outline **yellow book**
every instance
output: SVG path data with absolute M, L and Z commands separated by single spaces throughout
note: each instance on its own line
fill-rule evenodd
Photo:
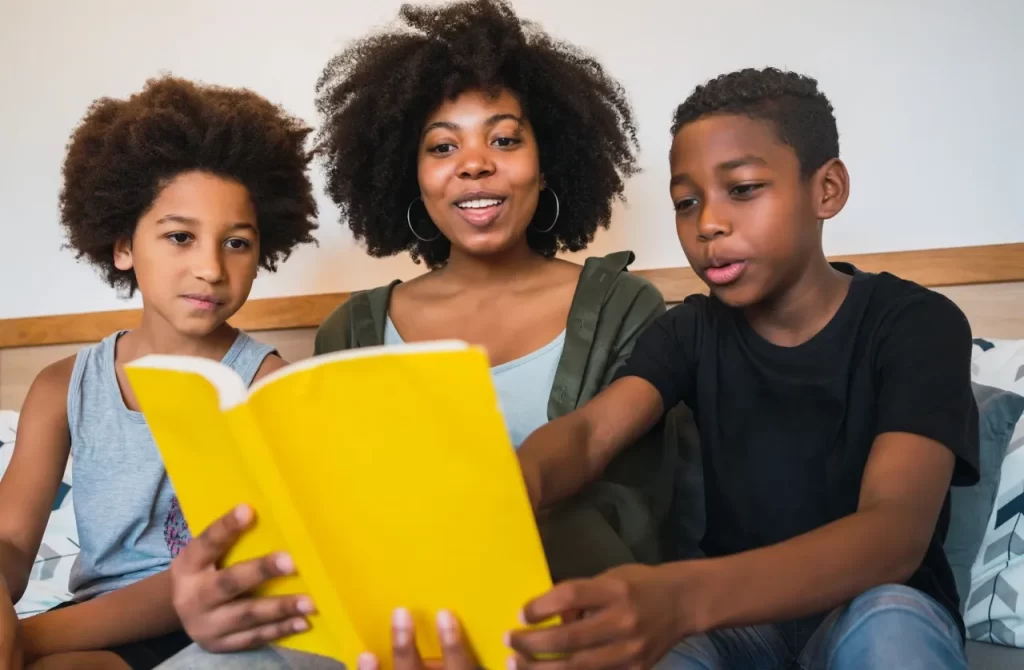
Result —
M 385 666 L 391 666 L 390 622 L 393 609 L 404 606 L 413 613 L 421 654 L 430 659 L 441 655 L 434 618 L 440 608 L 455 613 L 483 667 L 503 668 L 510 652 L 503 643 L 504 633 L 517 627 L 522 605 L 551 588 L 551 579 L 517 459 L 503 422 L 484 351 L 461 342 L 437 342 L 351 350 L 298 362 L 268 376 L 247 389 L 235 372 L 215 361 L 191 357 L 147 356 L 127 366 L 126 373 L 164 460 L 186 520 L 195 536 L 237 503 L 250 503 L 257 512 L 256 524 L 226 559 L 226 565 L 285 549 L 294 557 L 298 575 L 270 582 L 258 595 L 309 593 L 318 608 L 309 631 L 282 640 L 280 645 L 333 658 L 355 668 L 359 653 L 373 651 Z

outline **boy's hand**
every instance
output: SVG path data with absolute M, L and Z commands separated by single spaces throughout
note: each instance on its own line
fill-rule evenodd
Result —
M 172 595 L 173 604 L 187 634 L 205 650 L 218 653 L 236 651 L 261 646 L 285 636 L 306 630 L 308 626 L 305 616 L 313 612 L 313 602 L 306 596 L 287 596 L 254 599 L 247 596 L 251 591 L 270 579 L 294 572 L 294 565 L 288 556 L 279 554 L 243 562 L 226 569 L 218 569 L 217 565 L 254 519 L 253 511 L 246 506 L 241 506 L 217 520 L 183 549 L 171 563 Z
M 609 668 L 651 668 L 666 655 L 677 642 L 696 631 L 691 609 L 684 600 L 690 596 L 676 575 L 661 569 L 642 565 L 628 565 L 615 568 L 593 579 L 566 581 L 527 605 L 522 615 L 528 624 L 537 624 L 556 616 L 581 611 L 584 616 L 557 626 L 510 633 L 509 642 L 516 654 L 514 659 L 517 670 L 539 669 L 548 670 L 595 670 Z M 551 654 L 551 660 L 537 660 Z
M 477 670 L 479 667 L 474 655 L 462 636 L 461 629 L 454 617 L 449 612 L 440 612 L 437 617 L 438 633 L 442 648 L 443 658 L 424 662 L 420 657 L 415 641 L 415 633 L 411 615 L 406 610 L 396 610 L 392 619 L 392 656 L 394 670 Z M 358 670 L 379 670 L 379 661 L 374 655 L 367 653 L 360 656 L 358 663 Z
M 22 654 L 21 635 L 20 627 L 8 587 L 2 573 L 0 573 L 0 670 L 21 670 L 23 658 Z

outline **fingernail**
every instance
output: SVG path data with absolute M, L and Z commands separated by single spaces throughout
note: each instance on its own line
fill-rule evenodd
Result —
M 277 554 L 275 561 L 276 568 L 283 574 L 287 575 L 293 573 L 295 569 L 295 566 L 293 561 L 289 555 L 285 553 Z
M 364 652 L 358 656 L 357 665 L 358 670 L 376 670 L 377 666 L 377 660 L 374 654 L 368 652 Z
M 437 613 L 437 623 L 440 633 L 441 643 L 446 646 L 450 646 L 456 644 L 456 633 L 455 628 L 456 624 L 454 618 L 451 613 L 445 610 L 442 610 Z
M 244 525 L 248 523 L 251 517 L 251 512 L 248 505 L 243 504 L 235 507 L 234 514 L 235 518 L 240 524 Z
M 403 647 L 410 643 L 412 635 L 412 618 L 410 613 L 407 609 L 401 608 L 396 608 L 393 613 L 392 622 L 394 638 L 394 642 L 396 646 Z
M 511 647 L 511 633 L 507 632 L 506 632 L 503 637 L 503 642 L 506 647 Z
M 518 620 L 521 625 L 527 625 L 526 617 L 525 612 L 524 610 L 521 610 L 518 615 Z
M 510 656 L 507 661 L 507 670 L 517 670 L 517 661 L 515 656 Z
M 295 632 L 303 632 L 308 630 L 309 626 L 308 622 L 303 619 L 298 619 L 293 622 L 292 627 Z
M 297 609 L 300 613 L 308 615 L 313 613 L 315 608 L 312 600 L 308 598 L 300 598 L 296 605 Z

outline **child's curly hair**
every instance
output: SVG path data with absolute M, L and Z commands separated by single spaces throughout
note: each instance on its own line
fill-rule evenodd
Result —
M 403 5 L 397 26 L 357 41 L 329 62 L 317 85 L 317 107 L 324 121 L 317 140 L 326 162 L 327 190 L 357 239 L 364 241 L 371 256 L 382 257 L 409 251 L 415 261 L 422 257 L 430 268 L 445 264 L 450 254 L 450 243 L 442 236 L 431 242 L 418 241 L 406 223 L 406 207 L 418 195 L 417 156 L 422 129 L 428 115 L 441 103 L 469 90 L 508 90 L 515 94 L 536 135 L 543 177 L 560 199 L 561 211 L 556 228 L 548 234 L 527 233 L 531 248 L 548 257 L 561 250 L 579 251 L 589 245 L 598 228 L 610 224 L 612 201 L 623 194 L 623 179 L 635 173 L 636 131 L 630 105 L 620 85 L 606 74 L 598 62 L 571 45 L 555 40 L 530 23 L 519 19 L 505 0 L 471 0 L 447 5 Z M 536 225 L 546 228 L 547 218 Z
M 125 99 L 102 98 L 94 102 L 70 137 L 63 169 L 63 185 L 59 199 L 61 223 L 68 237 L 68 245 L 101 271 L 107 283 L 132 295 L 138 286 L 133 272 L 116 269 L 113 260 L 115 242 L 132 237 L 138 221 L 149 208 L 163 187 L 178 174 L 195 170 L 204 171 L 236 181 L 247 188 L 256 211 L 260 237 L 260 265 L 272 272 L 299 243 L 315 243 L 317 207 L 308 173 L 312 155 L 303 145 L 313 129 L 252 91 L 202 85 L 175 77 L 167 76 L 148 80 L 143 90 Z

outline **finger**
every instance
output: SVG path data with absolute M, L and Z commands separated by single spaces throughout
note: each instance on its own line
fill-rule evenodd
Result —
M 392 649 L 394 670 L 425 670 L 415 640 L 415 633 L 411 614 L 407 609 L 399 608 L 394 611 L 392 618 Z
M 237 541 L 240 536 L 253 522 L 255 514 L 248 505 L 241 505 L 211 523 L 199 536 L 193 538 L 180 553 L 176 560 L 180 568 L 189 573 L 197 572 L 217 564 Z
M 615 642 L 623 637 L 622 633 L 616 624 L 617 618 L 614 613 L 605 610 L 572 622 L 556 626 L 527 630 L 517 631 L 509 635 L 509 646 L 522 655 L 531 658 L 547 655 L 570 654 Z
M 364 652 L 357 658 L 357 670 L 379 670 L 379 662 L 376 656 L 369 652 Z
M 526 624 L 537 624 L 562 614 L 598 608 L 608 603 L 614 595 L 603 579 L 591 579 L 571 580 L 560 583 L 545 594 L 527 603 L 521 615 Z
M 283 552 L 247 561 L 213 572 L 203 578 L 204 585 L 198 589 L 199 600 L 207 610 L 233 600 L 251 592 L 264 583 L 274 578 L 295 573 L 295 566 L 291 557 Z
M 475 670 L 478 666 L 473 653 L 470 649 L 462 633 L 461 627 L 454 616 L 449 612 L 441 610 L 437 616 L 437 623 L 438 633 L 443 652 L 443 670 Z
M 583 651 L 573 654 L 571 658 L 559 658 L 548 660 L 534 660 L 518 655 L 511 660 L 515 670 L 610 670 L 635 666 L 641 658 L 639 644 L 634 642 L 621 642 Z
M 243 599 L 216 609 L 208 615 L 208 634 L 214 637 L 225 637 L 232 634 L 288 620 L 304 619 L 314 612 L 313 600 L 305 596 L 281 596 L 279 597 Z
M 309 629 L 309 624 L 305 619 L 296 618 L 265 625 L 231 634 L 204 646 L 217 653 L 223 653 L 258 648 L 288 636 L 303 632 Z

